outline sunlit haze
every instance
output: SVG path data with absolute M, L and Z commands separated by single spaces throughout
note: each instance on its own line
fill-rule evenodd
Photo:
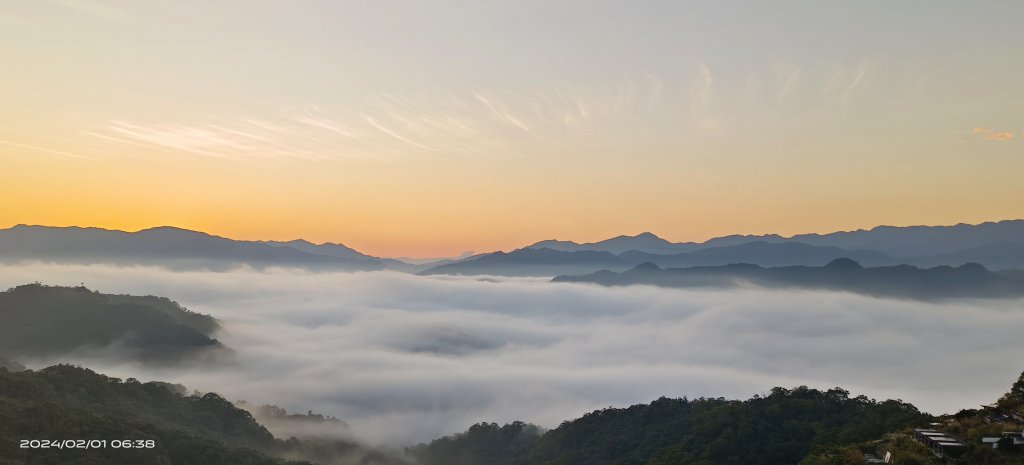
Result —
M 559 1 L 487 2 L 240 1 L 200 2 L 74 0 L 4 1 L 0 10 L 0 229 L 19 224 L 95 226 L 131 230 L 169 224 L 235 238 L 341 242 L 367 253 L 385 256 L 429 257 L 512 248 L 550 238 L 589 241 L 650 230 L 673 241 L 700 240 L 722 234 L 827 232 L 881 225 L 950 224 L 1024 217 L 1024 53 L 1024 2 L 669 2 Z

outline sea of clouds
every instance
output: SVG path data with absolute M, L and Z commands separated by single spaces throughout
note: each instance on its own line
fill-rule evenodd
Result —
M 713 290 L 665 289 L 645 286 L 615 287 L 549 282 L 543 279 L 460 277 L 424 277 L 392 272 L 314 273 L 292 270 L 213 272 L 174 272 L 156 268 L 38 264 L 0 267 L 0 288 L 36 281 L 46 284 L 79 285 L 104 292 L 167 296 L 194 311 L 211 314 L 222 321 L 225 329 L 215 336 L 237 352 L 230 360 L 214 365 L 154 368 L 99 359 L 69 359 L 112 376 L 176 382 L 201 391 L 215 391 L 230 399 L 275 404 L 294 412 L 310 410 L 345 420 L 356 438 L 377 445 L 409 445 L 460 431 L 477 422 L 522 420 L 550 427 L 594 409 L 648 402 L 661 396 L 746 398 L 778 386 L 840 387 L 876 398 L 900 398 L 933 413 L 948 413 L 996 400 L 1024 369 L 1024 300 L 980 300 L 933 303 L 875 298 L 846 293 L 755 289 Z

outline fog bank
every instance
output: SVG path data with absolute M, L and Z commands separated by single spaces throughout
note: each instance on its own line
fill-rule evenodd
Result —
M 164 295 L 195 311 L 212 314 L 226 326 L 216 337 L 238 352 L 233 362 L 216 368 L 151 368 L 84 358 L 73 361 L 113 376 L 163 380 L 257 404 L 272 403 L 294 412 L 313 411 L 345 420 L 355 437 L 377 444 L 409 444 L 460 431 L 476 422 L 522 420 L 550 427 L 593 409 L 651 401 L 660 396 L 745 398 L 777 386 L 841 387 L 877 398 L 900 398 L 936 414 L 989 403 L 1005 392 L 1023 369 L 1024 300 L 956 301 L 937 304 L 872 298 L 845 293 L 771 291 L 758 289 L 692 290 L 551 283 L 541 279 L 485 279 L 458 277 L 424 277 L 388 272 L 318 274 L 289 270 L 214 272 L 175 272 L 153 268 L 38 264 L 0 267 L 0 288 L 37 281 L 47 284 L 84 285 L 101 292 Z

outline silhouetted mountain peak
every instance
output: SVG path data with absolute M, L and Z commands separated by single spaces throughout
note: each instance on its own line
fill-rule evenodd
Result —
M 670 243 L 670 242 L 650 232 L 643 232 L 634 236 L 622 235 L 603 241 L 597 242 L 597 244 L 628 241 L 638 241 L 664 243 Z
M 987 272 L 988 270 L 984 265 L 977 263 L 973 262 L 969 262 L 962 265 L 956 268 L 965 272 Z
M 1015 250 L 1008 254 L 989 244 L 1002 243 L 1019 245 L 1024 244 L 1024 219 L 981 223 L 973 225 L 963 223 L 947 226 L 878 226 L 868 229 L 860 229 L 822 233 L 812 233 L 784 236 L 777 234 L 751 235 L 729 235 L 713 238 L 701 243 L 673 243 L 648 232 L 632 236 L 623 235 L 600 241 L 588 243 L 552 240 L 540 242 L 528 247 L 548 247 L 566 251 L 599 250 L 620 254 L 636 251 L 654 254 L 675 254 L 704 250 L 716 247 L 729 247 L 753 242 L 772 243 L 801 243 L 812 246 L 836 247 L 853 251 L 871 251 L 902 258 L 906 262 L 924 265 L 950 264 L 957 265 L 970 261 L 980 262 L 993 269 L 1024 268 L 1024 251 Z M 870 266 L 882 263 L 873 259 L 861 262 Z M 981 254 L 973 256 L 957 256 L 961 251 L 966 252 Z
M 153 236 L 170 237 L 219 237 L 206 233 L 173 226 L 159 226 L 140 230 L 134 234 Z
M 635 250 L 651 253 L 677 253 L 689 250 L 693 244 L 679 243 L 673 243 L 650 232 L 643 232 L 636 235 L 621 235 L 600 241 L 588 243 L 579 243 L 571 241 L 547 240 L 538 242 L 526 247 L 535 249 L 544 248 L 550 248 L 563 251 L 601 251 L 619 254 Z
M 661 271 L 662 268 L 655 264 L 651 262 L 645 262 L 638 265 L 631 270 L 634 271 Z
M 93 228 L 66 227 L 23 226 L 17 229 L 0 230 L 0 246 L 5 252 L 5 259 L 16 261 L 30 258 L 74 262 L 122 264 L 148 264 L 183 269 L 188 268 L 229 269 L 243 264 L 260 268 L 268 266 L 294 266 L 308 268 L 339 270 L 373 270 L 385 268 L 383 262 L 341 246 L 321 247 L 306 243 L 293 243 L 234 240 L 202 232 L 171 226 L 162 226 L 131 232 Z
M 861 269 L 864 267 L 856 261 L 849 258 L 838 258 L 831 261 L 825 265 L 826 268 L 837 269 Z

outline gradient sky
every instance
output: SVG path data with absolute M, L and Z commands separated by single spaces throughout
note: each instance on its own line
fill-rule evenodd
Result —
M 341 242 L 377 255 L 434 256 L 517 247 L 549 237 L 585 241 L 650 230 L 671 240 L 701 240 L 721 234 L 825 232 L 882 225 L 948 224 L 1024 217 L 1024 2 L 882 1 L 679 2 L 587 1 L 226 1 L 0 0 L 0 228 L 20 223 L 95 226 L 130 230 L 172 224 L 241 239 L 304 239 Z

